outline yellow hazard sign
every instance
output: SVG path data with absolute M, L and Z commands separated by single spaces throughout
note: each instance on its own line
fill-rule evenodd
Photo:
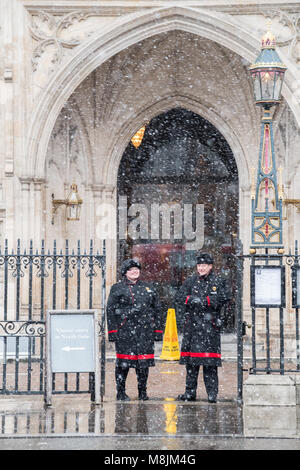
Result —
M 179 360 L 180 358 L 179 342 L 178 341 L 177 326 L 176 322 L 175 309 L 168 309 L 166 325 L 164 334 L 162 351 L 160 359 L 169 360 Z

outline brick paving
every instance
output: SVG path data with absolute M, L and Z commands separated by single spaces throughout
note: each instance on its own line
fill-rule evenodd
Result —
M 185 366 L 180 365 L 177 361 L 164 361 L 156 360 L 156 366 L 149 369 L 148 390 L 149 399 L 155 399 L 176 398 L 178 394 L 183 393 L 185 389 Z M 223 366 L 219 368 L 219 400 L 235 400 L 237 396 L 237 370 L 236 363 L 232 362 L 223 362 Z M 110 401 L 115 400 L 116 393 L 115 389 L 114 360 L 108 360 L 106 366 L 106 387 L 105 400 Z M 135 371 L 130 369 L 126 383 L 126 393 L 133 399 L 137 399 L 137 383 Z M 202 368 L 200 368 L 197 392 L 197 400 L 208 400 L 203 382 L 202 373 Z

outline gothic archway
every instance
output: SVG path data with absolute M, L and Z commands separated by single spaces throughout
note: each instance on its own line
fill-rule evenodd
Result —
M 231 148 L 220 132 L 208 121 L 197 114 L 182 108 L 174 108 L 169 111 L 161 114 L 152 119 L 147 126 L 141 146 L 136 148 L 129 142 L 121 160 L 118 173 L 118 260 L 120 265 L 123 259 L 129 257 L 139 257 L 143 266 L 143 277 L 149 281 L 158 282 L 165 313 L 173 305 L 175 290 L 195 268 L 195 254 L 199 249 L 208 250 L 214 254 L 215 262 L 215 269 L 228 278 L 234 294 L 236 279 L 235 269 L 231 256 L 235 250 L 235 244 L 238 233 L 238 170 Z M 224 326 L 227 330 L 234 327 L 235 319 L 234 303 L 228 305 L 224 314 Z M 180 329 L 181 321 L 181 312 L 177 312 L 177 319 Z
M 232 24 L 220 14 L 206 10 L 197 10 L 177 6 L 164 8 L 154 9 L 146 13 L 136 13 L 120 18 L 103 30 L 100 35 L 92 38 L 76 49 L 76 53 L 58 70 L 41 93 L 35 108 L 28 130 L 27 150 L 28 166 L 28 174 L 37 177 L 44 177 L 44 164 L 50 135 L 60 111 L 69 97 L 80 83 L 94 70 L 114 55 L 132 45 L 146 38 L 168 31 L 179 30 L 189 32 L 216 42 L 233 51 L 248 61 L 254 60 L 259 44 L 259 40 L 251 35 L 251 31 L 245 29 L 236 23 Z M 293 82 L 292 75 L 284 86 L 283 93 L 289 101 L 292 93 L 290 92 L 288 82 Z

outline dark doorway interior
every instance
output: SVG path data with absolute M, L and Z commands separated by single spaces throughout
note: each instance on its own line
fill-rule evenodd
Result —
M 215 257 L 215 269 L 227 277 L 234 293 L 236 281 L 235 265 L 233 258 L 238 229 L 238 174 L 235 159 L 227 142 L 221 134 L 212 124 L 193 112 L 179 108 L 175 108 L 152 119 L 147 125 L 142 143 L 139 148 L 135 148 L 130 141 L 125 151 L 120 164 L 118 176 L 118 196 L 123 205 L 118 218 L 119 227 L 118 256 L 119 266 L 126 257 L 138 257 L 143 264 L 143 278 L 158 284 L 165 311 L 174 307 L 174 296 L 177 289 L 189 274 L 195 271 L 195 257 L 197 250 L 210 251 Z M 181 211 L 170 212 L 170 235 L 164 231 L 163 226 L 166 221 L 161 214 L 159 229 L 153 231 L 153 220 L 151 215 L 157 205 L 162 205 L 166 208 L 175 207 Z M 224 330 L 229 331 L 235 328 L 235 303 L 233 299 L 224 312 Z M 202 223 L 203 241 L 197 236 L 193 245 L 191 238 L 187 239 L 184 223 L 187 218 L 188 210 L 193 231 L 200 230 L 199 223 Z M 124 204 L 127 205 L 127 231 L 124 235 Z M 176 316 L 179 330 L 181 330 L 182 313 L 176 309 Z M 178 223 L 182 222 L 182 237 L 178 232 Z M 204 217 L 201 219 L 201 209 Z M 121 213 L 123 218 L 120 223 Z

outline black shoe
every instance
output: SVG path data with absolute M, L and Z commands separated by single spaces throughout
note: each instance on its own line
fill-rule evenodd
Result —
M 187 394 L 189 393 L 186 393 L 178 395 L 177 400 L 178 401 L 195 401 L 196 399 L 197 398 L 193 395 Z
M 121 391 L 123 392 L 118 392 L 117 395 L 117 401 L 130 401 L 130 398 L 125 392 Z
M 149 400 L 149 398 L 146 391 L 139 391 L 139 400 L 141 400 L 145 401 Z
M 211 403 L 216 403 L 217 401 L 217 397 L 209 396 L 208 397 L 208 402 Z

